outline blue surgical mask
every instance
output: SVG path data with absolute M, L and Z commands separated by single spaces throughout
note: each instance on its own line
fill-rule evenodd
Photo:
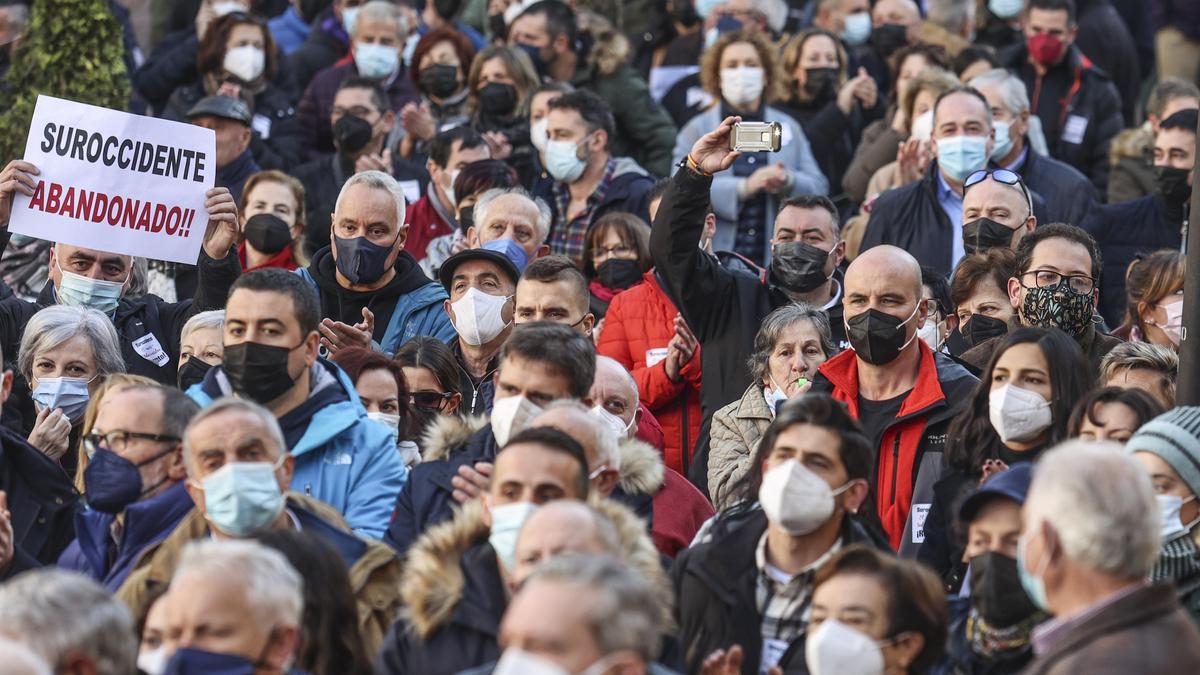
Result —
M 522 274 L 528 262 L 528 255 L 522 247 L 513 240 L 508 238 L 502 238 L 500 239 L 495 239 L 481 245 L 479 248 L 500 253 L 509 259 L 517 269 Z
M 400 57 L 398 48 L 383 45 L 367 43 L 356 43 L 354 47 L 354 61 L 360 76 L 373 79 L 381 79 L 389 76 L 396 72 Z
M 872 24 L 872 20 L 868 12 L 862 11 L 847 15 L 844 20 L 844 28 L 841 37 L 849 46 L 854 47 L 860 46 L 866 43 L 871 34 Z
M 957 181 L 963 181 L 972 173 L 987 167 L 988 156 L 986 148 L 986 137 L 980 136 L 958 135 L 937 140 L 937 156 L 938 166 L 949 176 Z
M 90 379 L 67 377 L 56 377 L 54 378 L 39 378 L 31 394 L 33 399 L 40 409 L 61 409 L 63 413 L 73 424 L 82 419 L 90 399 L 89 387 Z
M 716 7 L 728 1 L 726 0 L 694 0 L 695 9 L 698 15 L 703 18 L 707 18 Z
M 515 569 L 516 543 L 519 532 L 524 523 L 537 507 L 534 503 L 526 502 L 516 502 L 497 506 L 493 506 L 489 509 L 492 521 L 489 537 L 489 542 L 506 570 L 511 571 Z
M 280 490 L 275 473 L 284 460 L 282 456 L 277 462 L 236 462 L 227 464 L 205 478 L 202 485 L 205 496 L 206 519 L 220 531 L 230 536 L 243 538 L 267 527 L 278 517 L 284 506 L 284 498 Z
M 254 663 L 243 657 L 230 654 L 224 654 L 189 648 L 178 648 L 166 663 L 163 675 L 254 675 L 257 671 Z
M 59 264 L 61 279 L 57 292 L 57 297 L 60 304 L 95 309 L 110 316 L 117 308 L 124 289 L 125 281 L 115 282 L 91 278 L 63 270 Z
M 994 147 L 989 159 L 993 161 L 998 161 L 1005 157 L 1012 149 L 1013 145 L 1013 141 L 1009 134 L 1010 123 L 1002 121 L 994 121 L 993 125 L 995 136 Z
M 588 139 L 577 143 L 569 140 L 547 140 L 545 151 L 546 169 L 556 180 L 566 183 L 572 183 L 579 179 L 586 167 L 586 162 L 578 157 L 577 152 L 580 145 Z
M 1024 0 L 988 0 L 987 7 L 997 18 L 1008 20 L 1016 17 L 1022 10 L 1024 6 Z
M 360 7 L 345 7 L 342 12 L 342 24 L 344 29 L 348 34 L 352 32 Z
M 1017 569 L 1022 587 L 1032 602 L 1043 611 L 1050 612 L 1043 578 L 1040 575 L 1044 573 L 1045 565 L 1042 566 L 1042 572 L 1035 574 L 1026 569 L 1026 538 L 1023 534 L 1018 540 L 1017 561 Z

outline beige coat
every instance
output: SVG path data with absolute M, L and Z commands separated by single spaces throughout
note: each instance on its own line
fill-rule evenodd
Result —
M 763 435 L 773 419 L 765 398 L 762 384 L 756 383 L 749 386 L 740 400 L 723 407 L 714 414 L 712 422 L 708 469 L 708 484 L 713 503 L 718 511 L 731 506 L 736 499 L 732 491 L 749 470 L 752 457 Z

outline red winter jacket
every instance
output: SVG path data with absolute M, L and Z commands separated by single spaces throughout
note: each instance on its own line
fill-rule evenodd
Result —
M 609 306 L 597 347 L 600 354 L 613 358 L 628 369 L 637 383 L 641 401 L 655 416 L 663 428 L 665 439 L 663 450 L 665 466 L 685 475 L 702 421 L 700 402 L 701 375 L 699 347 L 694 356 L 681 370 L 682 381 L 674 384 L 667 378 L 664 361 L 667 346 L 674 334 L 673 320 L 678 311 L 660 287 L 652 270 L 644 275 L 642 282 L 617 295 Z
M 408 234 L 404 249 L 417 261 L 423 260 L 426 256 L 428 246 L 434 238 L 453 233 L 453 227 L 443 219 L 434 207 L 431 196 L 433 189 L 432 184 L 424 197 L 410 205 L 406 214 L 407 221 L 409 225 Z

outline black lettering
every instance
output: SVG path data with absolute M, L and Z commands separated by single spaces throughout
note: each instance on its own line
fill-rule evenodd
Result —
M 167 148 L 166 174 L 173 178 L 177 177 L 179 174 L 181 149 L 174 147 Z
M 112 167 L 116 162 L 116 156 L 115 149 L 118 142 L 116 136 L 110 136 L 106 138 L 104 145 L 103 162 L 106 166 Z
M 195 170 L 193 178 L 194 182 L 204 182 L 204 179 L 203 175 L 205 167 L 205 154 L 197 151 L 196 156 Z
M 51 152 L 54 147 L 54 139 L 53 137 L 54 131 L 57 125 L 53 123 L 47 123 L 44 128 L 44 139 L 40 145 L 41 152 L 46 153 Z
M 150 145 L 139 141 L 139 158 L 137 170 L 143 173 L 148 173 L 152 165 L 154 148 Z
M 160 176 L 164 175 L 163 169 L 163 165 L 166 159 L 166 147 L 161 145 L 155 145 L 155 158 L 152 173 Z
M 118 152 L 118 166 L 122 169 L 129 169 L 132 162 L 127 156 L 127 151 L 131 150 L 134 146 L 133 142 L 128 139 L 123 139 L 120 144 L 120 148 Z
M 70 128 L 58 127 L 55 151 L 59 156 L 66 157 L 70 149 L 71 137 Z
M 95 163 L 99 160 L 104 144 L 104 137 L 98 133 L 94 133 L 89 136 L 87 147 L 87 161 L 91 163 Z
M 72 129 L 74 136 L 71 147 L 70 156 L 73 159 L 85 159 L 85 145 L 87 141 L 87 133 L 81 129 Z

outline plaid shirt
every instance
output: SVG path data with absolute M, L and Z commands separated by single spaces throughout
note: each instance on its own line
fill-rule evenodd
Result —
M 767 535 L 764 531 L 756 549 L 756 561 L 758 569 L 756 588 L 756 606 L 762 619 L 761 632 L 765 645 L 767 640 L 777 640 L 790 644 L 805 632 L 811 613 L 812 582 L 817 569 L 831 558 L 842 546 L 840 537 L 829 550 L 786 582 L 781 582 L 768 571 L 766 553 Z
M 588 199 L 585 207 L 574 219 L 568 220 L 568 211 L 571 197 L 568 184 L 555 182 L 552 189 L 556 204 L 556 219 L 549 238 L 550 253 L 565 255 L 571 259 L 581 270 L 584 266 L 586 253 L 585 248 L 585 237 L 592 220 L 596 205 L 603 201 L 610 187 L 617 162 L 611 158 L 607 164 L 603 175 L 592 194 Z

